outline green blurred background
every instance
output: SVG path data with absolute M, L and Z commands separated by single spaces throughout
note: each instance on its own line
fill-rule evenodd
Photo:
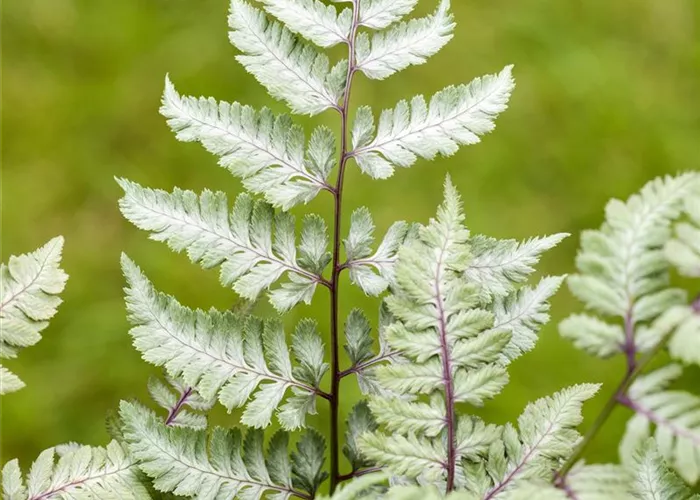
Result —
M 2 256 L 30 251 L 58 233 L 66 237 L 64 264 L 70 278 L 59 313 L 37 346 L 24 350 L 10 366 L 29 386 L 2 399 L 2 462 L 17 455 L 25 464 L 47 446 L 70 441 L 97 444 L 107 441 L 103 417 L 124 398 L 147 400 L 146 380 L 157 371 L 142 361 L 131 346 L 123 304 L 119 256 L 125 250 L 159 287 L 191 306 L 228 308 L 237 298 L 218 285 L 216 271 L 204 271 L 123 221 L 116 207 L 121 192 L 112 177 L 124 176 L 151 187 L 214 188 L 236 195 L 241 186 L 198 145 L 178 143 L 157 112 L 164 74 L 168 71 L 180 92 L 282 109 L 234 60 L 235 50 L 227 43 L 226 0 L 6 0 L 3 4 L 3 122 Z M 563 231 L 575 234 L 543 259 L 541 273 L 571 273 L 580 229 L 598 226 L 608 197 L 626 197 L 653 176 L 696 168 L 700 141 L 700 3 L 696 0 L 453 0 L 457 27 L 455 39 L 426 65 L 409 69 L 387 81 L 373 83 L 359 76 L 352 105 L 369 104 L 377 110 L 419 93 L 431 94 L 449 84 L 461 83 L 514 62 L 517 85 L 509 110 L 499 118 L 496 132 L 451 158 L 419 163 L 386 181 L 372 181 L 353 166 L 346 177 L 345 220 L 354 206 L 369 206 L 382 233 L 394 220 L 426 221 L 440 201 L 443 178 L 448 171 L 463 194 L 471 230 L 496 236 L 520 238 Z M 623 369 L 620 362 L 600 362 L 576 351 L 556 335 L 556 321 L 580 307 L 564 289 L 553 302 L 553 321 L 543 332 L 537 349 L 512 365 L 512 384 L 483 411 L 495 423 L 514 419 L 528 401 L 581 381 L 604 382 L 607 394 Z M 619 409 L 588 454 L 592 460 L 615 459 L 615 444 L 627 415 Z M 327 325 L 327 294 L 320 289 L 313 306 L 295 309 L 288 323 L 312 315 Z M 357 305 L 374 312 L 377 304 L 343 282 L 343 312 Z M 331 199 L 322 195 L 305 209 L 329 215 Z M 349 409 L 359 394 L 350 384 L 344 386 L 343 407 Z M 337 117 L 330 112 L 304 125 L 324 123 L 337 128 Z M 235 425 L 235 418 L 217 410 L 214 421 Z M 586 407 L 589 417 L 603 405 L 602 394 Z M 432 10 L 436 1 L 422 0 L 419 14 Z M 325 419 L 323 402 L 317 422 Z

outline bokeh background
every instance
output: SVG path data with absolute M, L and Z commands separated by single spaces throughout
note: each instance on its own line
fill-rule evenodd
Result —
M 120 175 L 152 187 L 214 188 L 236 195 L 241 185 L 197 144 L 178 143 L 157 112 L 164 76 L 168 71 L 180 92 L 284 110 L 234 61 L 235 51 L 227 40 L 225 0 L 9 0 L 3 2 L 3 94 L 2 259 L 33 249 L 59 233 L 66 237 L 64 267 L 70 275 L 62 306 L 39 344 L 23 351 L 17 361 L 7 363 L 29 386 L 2 399 L 2 462 L 18 456 L 25 465 L 46 447 L 70 441 L 97 444 L 106 443 L 105 414 L 123 399 L 136 398 L 147 401 L 146 380 L 158 371 L 142 361 L 130 344 L 123 302 L 119 255 L 126 251 L 158 286 L 190 306 L 227 308 L 237 300 L 233 292 L 218 285 L 216 271 L 204 271 L 124 221 L 116 208 L 120 191 L 113 178 Z M 379 110 L 418 93 L 430 94 L 452 83 L 463 83 L 514 62 L 518 85 L 508 111 L 499 118 L 496 132 L 451 158 L 419 163 L 386 181 L 373 181 L 352 167 L 347 178 L 345 222 L 354 207 L 365 205 L 373 212 L 380 234 L 395 220 L 426 221 L 440 201 L 442 181 L 448 171 L 462 192 L 471 230 L 496 236 L 518 238 L 564 231 L 574 235 L 546 256 L 540 267 L 542 274 L 571 273 L 580 230 L 600 225 L 604 203 L 609 197 L 626 197 L 652 177 L 697 168 L 700 149 L 700 3 L 696 0 L 453 0 L 457 27 L 455 39 L 426 65 L 409 69 L 387 81 L 371 82 L 359 75 L 352 105 L 368 104 Z M 542 332 L 538 348 L 513 364 L 511 385 L 482 411 L 495 423 L 515 419 L 527 402 L 579 381 L 604 382 L 604 393 L 586 407 L 589 417 L 597 412 L 622 370 L 621 362 L 601 362 L 578 352 L 557 336 L 556 322 L 580 307 L 564 289 L 553 300 L 553 321 Z M 620 408 L 589 451 L 590 460 L 615 459 L 615 444 L 628 415 Z M 327 325 L 327 294 L 320 289 L 313 306 L 297 308 L 288 319 L 289 325 L 304 316 L 318 317 L 323 328 Z M 377 304 L 343 282 L 343 312 L 359 305 L 374 314 Z M 321 195 L 309 206 L 293 210 L 330 214 L 330 197 Z M 343 410 L 349 409 L 359 394 L 349 383 L 343 391 Z M 337 128 L 336 115 L 328 113 L 314 120 L 300 119 L 305 125 L 324 123 Z M 212 420 L 227 425 L 236 424 L 236 418 L 217 410 Z M 435 0 L 422 0 L 418 14 L 432 10 Z M 695 371 L 686 384 L 699 386 Z M 316 420 L 325 420 L 325 404 Z M 257 310 L 270 311 L 264 301 Z

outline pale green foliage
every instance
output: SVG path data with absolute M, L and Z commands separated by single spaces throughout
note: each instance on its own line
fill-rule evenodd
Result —
M 16 358 L 19 349 L 36 344 L 41 338 L 40 332 L 48 326 L 48 320 L 54 316 L 62 300 L 57 296 L 63 291 L 68 277 L 60 267 L 61 256 L 64 241 L 62 237 L 56 237 L 34 252 L 17 256 L 10 256 L 7 265 L 0 263 L 0 358 Z M 16 391 L 24 387 L 24 383 L 14 374 L 5 367 L 0 366 L 0 395 Z
M 325 223 L 315 215 L 304 218 L 300 245 L 297 250 L 294 217 L 285 213 L 275 213 L 270 205 L 253 199 L 245 194 L 239 195 L 230 214 L 225 193 L 205 190 L 201 195 L 175 188 L 172 193 L 145 188 L 126 180 L 119 180 L 126 194 L 120 201 L 120 208 L 125 217 L 141 229 L 150 231 L 152 239 L 166 242 L 175 251 L 186 251 L 190 259 L 206 268 L 221 266 L 221 283 L 232 287 L 241 297 L 252 300 L 287 273 L 291 281 L 270 292 L 270 300 L 279 311 L 287 311 L 301 301 L 309 303 L 321 278 L 320 274 L 330 261 Z
M 321 127 L 314 131 L 306 151 L 304 130 L 285 115 L 274 115 L 267 107 L 259 112 L 250 107 L 236 103 L 218 102 L 213 99 L 197 98 L 179 95 L 167 77 L 160 111 L 167 119 L 177 138 L 185 142 L 198 141 L 210 152 L 220 157 L 219 163 L 234 175 L 243 179 L 244 186 L 253 193 L 262 193 L 269 202 L 286 210 L 297 204 L 309 202 L 323 189 L 328 187 L 326 180 L 335 162 L 335 138 L 329 129 Z
M 411 65 L 423 64 L 427 58 L 438 52 L 452 37 L 452 32 L 455 25 L 452 16 L 449 12 L 450 0 L 442 0 L 435 13 L 427 17 L 397 24 L 385 32 L 378 32 L 371 37 L 364 33 L 358 35 L 356 47 L 357 68 L 370 78 L 377 79 L 383 79 Z
M 476 236 L 470 239 L 472 259 L 465 273 L 466 277 L 471 281 L 479 284 L 485 293 L 498 297 L 505 296 L 512 292 L 513 283 L 523 283 L 534 271 L 533 266 L 538 263 L 543 253 L 553 248 L 569 235 L 565 233 L 560 233 L 551 236 L 531 238 L 521 243 L 515 240 L 500 240 L 483 236 Z
M 600 230 L 583 232 L 581 243 L 581 249 L 577 258 L 579 273 L 568 278 L 570 290 L 592 310 L 602 315 L 625 319 L 633 325 L 650 321 L 670 307 L 685 302 L 685 292 L 668 287 L 668 265 L 662 250 L 670 235 L 670 223 L 679 215 L 685 198 L 691 193 L 698 182 L 697 174 L 684 174 L 679 176 L 654 179 L 626 202 L 615 200 L 609 202 L 606 209 L 606 221 Z M 607 356 L 622 350 L 619 328 L 591 317 L 578 315 L 563 323 L 562 332 L 579 346 L 596 355 Z
M 674 474 L 668 469 L 656 447 L 654 440 L 650 439 L 643 443 L 635 454 L 632 470 L 634 477 L 632 492 L 634 498 L 641 500 L 698 500 L 700 496 L 692 494 L 689 488 Z
M 408 14 L 414 9 L 419 0 L 359 0 L 360 10 L 359 22 L 361 26 L 367 27 L 376 30 L 385 28 L 395 22 L 400 20 L 404 15 Z
M 665 248 L 665 253 L 667 258 L 679 271 L 682 274 L 689 277 L 700 277 L 700 187 L 698 187 L 698 192 L 693 196 L 686 197 L 684 208 L 689 220 L 675 224 L 674 233 L 674 238 L 667 242 Z
M 278 18 L 289 30 L 306 38 L 321 47 L 330 47 L 348 40 L 352 23 L 352 10 L 345 7 L 339 14 L 333 6 L 329 6 L 318 0 L 262 0 L 266 11 Z
M 411 225 L 401 221 L 394 223 L 388 230 L 384 238 L 373 254 L 372 247 L 375 227 L 369 210 L 363 207 L 354 211 L 352 215 L 348 235 L 344 242 L 347 259 L 346 267 L 349 271 L 351 281 L 358 286 L 368 295 L 376 296 L 384 292 L 393 281 L 393 269 L 398 250 L 402 244 L 414 237 Z
M 347 428 L 345 436 L 345 444 L 343 448 L 343 453 L 351 464 L 353 472 L 366 467 L 370 467 L 373 463 L 364 457 L 359 448 L 358 441 L 359 437 L 368 432 L 375 432 L 378 426 L 374 416 L 366 402 L 362 401 L 354 406 L 347 420 Z
M 480 136 L 493 130 L 495 117 L 505 110 L 514 84 L 511 74 L 512 67 L 508 66 L 501 73 L 478 78 L 467 85 L 446 88 L 433 96 L 428 105 L 423 96 L 415 96 L 410 103 L 401 100 L 393 110 L 386 110 L 382 113 L 376 133 L 372 111 L 366 107 L 358 109 L 352 133 L 353 155 L 362 171 L 375 178 L 387 178 L 394 174 L 394 166 L 409 167 L 416 162 L 417 158 L 432 159 L 439 154 L 447 156 L 456 153 L 460 145 L 467 145 L 479 142 Z
M 122 444 L 113 441 L 104 448 L 81 446 L 72 447 L 55 462 L 56 451 L 52 448 L 42 452 L 32 465 L 25 484 L 17 460 L 8 461 L 2 471 L 3 499 L 8 500 L 141 500 L 150 499 L 150 495 L 141 483 L 138 468 L 135 461 Z
M 686 392 L 667 389 L 668 385 L 682 373 L 678 365 L 669 365 L 636 380 L 628 392 L 629 405 L 636 413 L 628 423 L 626 432 L 621 445 L 621 454 L 624 461 L 629 464 L 634 456 L 635 451 L 646 438 L 652 435 L 652 426 L 656 427 L 653 433 L 658 444 L 659 451 L 666 461 L 689 483 L 696 483 L 700 477 L 700 411 L 700 398 Z
M 301 322 L 295 332 L 292 349 L 298 362 L 295 368 L 292 364 L 281 323 L 274 321 L 264 322 L 252 317 L 244 319 L 232 312 L 192 310 L 182 306 L 173 298 L 156 291 L 143 274 L 128 258 L 124 257 L 122 264 L 129 285 L 127 289 L 127 308 L 134 327 L 131 331 L 135 346 L 149 362 L 159 366 L 164 366 L 171 377 L 180 377 L 187 386 L 195 388 L 206 399 L 218 396 L 220 402 L 230 410 L 237 407 L 247 406 L 240 421 L 246 425 L 258 428 L 269 425 L 273 412 L 281 405 L 277 417 L 284 428 L 291 429 L 302 427 L 306 413 L 315 413 L 315 401 L 321 379 L 327 368 L 323 358 L 323 346 L 313 322 Z M 294 394 L 281 404 L 289 388 Z
M 631 494 L 631 482 L 634 476 L 631 471 L 621 465 L 603 464 L 594 464 L 588 465 L 581 463 L 574 467 L 566 477 L 566 484 L 578 500 L 630 500 L 634 498 Z
M 207 429 L 206 413 L 211 409 L 215 402 L 213 398 L 206 400 L 194 389 L 175 379 L 167 376 L 167 384 L 156 378 L 151 378 L 148 383 L 148 390 L 153 400 L 167 412 L 165 419 L 167 425 L 182 427 L 190 427 L 196 429 Z
M 244 438 L 239 430 L 215 428 L 208 437 L 206 432 L 185 428 L 168 427 L 150 411 L 136 404 L 123 402 L 120 411 L 124 426 L 125 437 L 133 454 L 139 461 L 140 468 L 153 479 L 155 488 L 160 491 L 195 497 L 201 500 L 260 499 L 265 493 L 278 500 L 294 495 L 308 497 L 297 489 L 299 484 L 316 487 L 320 474 L 317 469 L 323 464 L 323 448 L 308 443 L 318 443 L 319 437 L 301 438 L 295 458 L 290 460 L 288 453 L 288 434 L 279 432 L 272 437 L 267 450 L 263 449 L 263 431 L 250 430 Z
M 522 482 L 527 483 L 533 481 L 552 481 L 552 471 L 556 469 L 563 459 L 567 458 L 580 438 L 579 434 L 575 429 L 582 421 L 581 409 L 583 402 L 591 398 L 597 391 L 600 386 L 593 384 L 581 384 L 563 390 L 550 397 L 546 397 L 528 405 L 518 420 L 518 431 L 508 423 L 503 430 L 502 440 L 495 441 L 488 451 L 487 459 L 483 462 L 467 467 L 469 481 L 466 487 L 474 492 L 487 498 L 510 498 L 508 492 L 519 487 Z
M 329 108 L 336 107 L 344 88 L 347 63 L 342 61 L 331 70 L 327 56 L 301 41 L 288 29 L 276 22 L 269 21 L 263 13 L 242 0 L 232 0 L 229 21 L 230 32 L 229 36 L 231 43 L 243 53 L 237 56 L 237 60 L 276 98 L 285 101 L 295 113 L 315 115 Z
M 464 217 L 458 195 L 448 178 L 445 187 L 445 200 L 434 220 L 418 229 L 416 237 L 401 247 L 395 267 L 395 283 L 385 304 L 393 317 L 384 334 L 394 362 L 376 367 L 376 379 L 382 391 L 370 398 L 369 404 L 381 430 L 362 434 L 359 440 L 360 447 L 367 457 L 387 467 L 396 475 L 428 482 L 442 482 L 452 465 L 468 460 L 479 478 L 475 494 L 485 494 L 492 490 L 510 490 L 512 479 L 545 479 L 558 459 L 565 458 L 579 436 L 573 429 L 580 421 L 580 404 L 595 393 L 597 386 L 577 386 L 528 407 L 520 420 L 521 436 L 509 425 L 505 430 L 465 415 L 455 416 L 455 405 L 460 402 L 480 405 L 498 393 L 508 381 L 505 365 L 512 359 L 534 347 L 538 327 L 548 320 L 546 301 L 560 285 L 562 278 L 545 278 L 534 288 L 516 286 L 524 281 L 537 257 L 520 258 L 523 254 L 535 255 L 557 242 L 543 244 L 540 251 L 520 252 L 520 245 L 504 244 L 500 261 L 508 262 L 507 247 L 512 261 L 519 259 L 523 262 L 516 273 L 504 273 L 501 296 L 485 291 L 486 284 L 465 279 L 472 261 L 469 232 L 463 225 Z M 367 345 L 363 344 L 353 363 L 361 366 L 372 355 Z M 474 473 L 458 470 L 455 482 L 464 487 L 469 484 Z M 366 332 L 369 328 L 365 321 L 352 321 L 364 326 L 352 329 Z M 502 478 L 504 485 L 492 482 L 489 478 Z

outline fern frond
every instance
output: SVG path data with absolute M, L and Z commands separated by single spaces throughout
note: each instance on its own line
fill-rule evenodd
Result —
M 570 235 L 567 233 L 560 233 L 549 236 L 531 238 L 522 242 L 514 240 L 501 240 L 484 236 L 475 236 L 470 239 L 472 254 L 472 260 L 465 273 L 467 279 L 481 285 L 485 293 L 497 297 L 502 297 L 511 293 L 513 285 L 525 282 L 534 271 L 534 265 L 538 263 L 543 253 L 553 248 Z
M 60 456 L 56 463 L 55 458 L 56 452 L 54 448 L 43 451 L 32 465 L 25 484 L 17 460 L 10 460 L 4 467 L 2 471 L 3 499 L 8 500 L 47 500 L 51 499 L 76 500 L 146 500 L 151 498 L 140 480 L 138 467 L 135 460 L 121 444 L 113 441 L 104 448 L 80 446 Z
M 322 277 L 314 272 L 322 269 L 304 269 L 302 264 L 312 262 L 314 266 L 324 259 L 327 265 L 327 250 L 323 249 L 321 255 L 309 255 L 308 259 L 297 259 L 293 217 L 285 213 L 275 214 L 270 204 L 254 201 L 246 194 L 240 194 L 230 215 L 225 193 L 204 190 L 201 195 L 176 188 L 172 193 L 142 187 L 128 180 L 118 179 L 126 195 L 120 200 L 120 208 L 124 216 L 139 228 L 151 232 L 151 238 L 157 241 L 165 241 L 175 252 L 186 251 L 190 259 L 206 268 L 221 265 L 221 283 L 232 287 L 241 297 L 252 300 L 287 273 L 291 280 L 269 294 L 271 302 L 280 311 L 287 311 L 301 301 L 309 303 Z M 328 237 L 316 233 L 325 231 L 325 227 L 312 215 L 304 220 L 304 230 L 311 231 L 317 240 Z M 302 257 L 310 252 L 301 246 Z
M 365 107 L 358 110 L 353 130 L 353 156 L 362 171 L 375 178 L 387 178 L 394 174 L 394 166 L 411 167 L 419 158 L 432 159 L 438 154 L 449 156 L 456 153 L 460 145 L 467 145 L 479 142 L 479 136 L 491 131 L 494 127 L 494 120 L 498 114 L 505 110 L 514 84 L 511 74 L 512 67 L 508 66 L 497 75 L 491 75 L 475 79 L 470 84 L 457 87 L 449 87 L 437 93 L 428 104 L 422 96 L 414 97 L 410 104 L 403 100 L 392 110 L 387 110 L 382 113 L 376 135 L 374 133 L 374 122 L 371 110 Z
M 698 180 L 696 174 L 684 174 L 679 176 L 655 179 L 642 188 L 640 193 L 632 196 L 626 203 L 618 200 L 611 200 L 606 207 L 606 221 L 600 230 L 585 232 L 582 236 L 582 247 L 576 262 L 581 274 L 571 276 L 568 281 L 572 292 L 590 308 L 602 314 L 624 318 L 630 312 L 635 322 L 651 319 L 667 307 L 659 306 L 660 301 L 665 306 L 670 302 L 680 301 L 677 293 L 670 301 L 665 290 L 667 283 L 667 265 L 661 249 L 670 236 L 670 222 L 679 215 L 683 201 Z M 629 311 L 630 304 L 634 304 L 634 309 Z M 645 303 L 637 304 L 642 298 Z
M 294 112 L 302 114 L 315 115 L 327 109 L 336 107 L 344 88 L 347 62 L 341 62 L 331 70 L 327 56 L 301 41 L 290 31 L 279 23 L 268 21 L 264 13 L 241 0 L 232 0 L 229 19 L 230 32 L 229 36 L 231 43 L 244 54 L 237 56 L 237 60 L 276 98 L 285 101 Z
M 657 448 L 653 439 L 648 439 L 642 445 L 636 454 L 632 468 L 634 479 L 632 490 L 633 497 L 642 500 L 697 500 L 700 495 L 693 495 L 689 488 L 673 473 L 669 470 Z
M 149 410 L 137 404 L 121 402 L 120 412 L 124 425 L 124 434 L 132 454 L 138 459 L 140 468 L 153 479 L 155 488 L 160 491 L 214 500 L 228 500 L 232 498 L 259 499 L 267 494 L 278 500 L 296 496 L 303 498 L 312 498 L 311 492 L 300 491 L 293 483 L 294 472 L 300 473 L 288 459 L 288 434 L 279 431 L 271 440 L 267 450 L 263 449 L 263 431 L 250 430 L 244 438 L 239 430 L 215 428 L 208 438 L 207 432 L 184 428 L 167 427 Z
M 511 337 L 508 331 L 489 331 L 493 326 L 493 313 L 480 307 L 479 288 L 464 281 L 464 271 L 469 263 L 469 232 L 463 225 L 464 218 L 459 197 L 448 178 L 445 187 L 445 202 L 439 207 L 437 217 L 418 231 L 418 238 L 400 249 L 396 267 L 396 282 L 386 303 L 394 321 L 385 329 L 388 346 L 408 362 L 379 365 L 375 370 L 378 383 L 386 392 L 371 399 L 372 410 L 389 435 L 379 432 L 361 438 L 361 447 L 370 457 L 399 475 L 426 475 L 425 480 L 447 477 L 447 483 L 454 481 L 459 451 L 459 441 L 465 439 L 460 432 L 477 441 L 493 434 L 487 428 L 472 425 L 472 421 L 458 420 L 455 414 L 455 403 L 462 402 L 479 405 L 499 392 L 508 381 L 507 373 L 499 360 Z M 420 445 L 424 451 L 417 457 L 409 455 L 407 462 L 395 455 L 410 443 Z M 430 467 L 424 463 L 428 456 L 435 458 L 437 453 L 443 453 Z M 430 394 L 430 404 L 414 398 Z
M 63 290 L 68 277 L 60 267 L 61 256 L 64 241 L 62 237 L 56 237 L 34 252 L 10 257 L 7 264 L 0 264 L 0 358 L 16 358 L 18 349 L 36 344 L 41 338 L 40 332 L 48 326 L 48 321 L 56 314 L 57 308 L 62 301 L 58 296 Z M 0 366 L 0 395 L 16 391 L 24 387 L 24 383 L 14 374 L 5 367 Z
M 348 236 L 344 241 L 348 261 L 343 266 L 349 270 L 351 282 L 361 288 L 367 295 L 376 296 L 384 292 L 393 281 L 394 265 L 399 247 L 414 237 L 412 233 L 412 226 L 402 221 L 396 222 L 390 227 L 381 243 L 373 255 L 371 249 L 374 238 L 373 234 L 375 227 L 371 215 L 365 207 L 353 211 Z
M 360 0 L 359 3 L 360 12 L 359 25 L 376 30 L 385 28 L 392 24 L 411 12 L 417 4 L 419 0 Z
M 502 443 L 498 443 L 490 450 L 486 468 L 490 477 L 494 478 L 494 486 L 486 493 L 485 499 L 500 498 L 499 495 L 517 486 L 517 482 L 537 479 L 547 481 L 552 480 L 552 471 L 556 469 L 562 459 L 567 458 L 581 437 L 575 429 L 582 421 L 581 409 L 583 402 L 594 396 L 600 386 L 593 384 L 582 384 L 567 388 L 550 397 L 546 397 L 528 405 L 523 413 L 518 419 L 519 432 L 508 424 L 504 430 Z
M 623 455 L 629 457 L 630 453 L 640 441 L 651 435 L 651 424 L 656 428 L 654 433 L 660 452 L 669 464 L 690 484 L 696 483 L 700 477 L 700 401 L 700 397 L 682 391 L 666 390 L 668 384 L 681 374 L 680 368 L 674 365 L 670 365 L 637 380 L 630 389 L 627 396 L 622 398 L 621 402 L 633 410 L 636 414 L 627 424 L 627 431 L 622 443 L 623 450 L 627 450 Z
M 315 397 L 325 394 L 317 387 L 328 366 L 323 361 L 323 346 L 313 324 L 302 322 L 295 332 L 293 350 L 298 362 L 296 367 L 292 366 L 282 327 L 277 321 L 264 322 L 251 317 L 245 320 L 231 312 L 191 310 L 182 306 L 172 297 L 157 292 L 136 265 L 124 256 L 121 263 L 127 280 L 126 298 L 130 321 L 135 326 L 130 331 L 136 347 L 146 360 L 158 366 L 164 366 L 171 377 L 181 378 L 187 386 L 194 388 L 207 400 L 217 395 L 220 402 L 230 410 L 237 407 L 247 406 L 240 421 L 247 426 L 259 428 L 268 426 L 273 413 L 282 402 L 288 389 L 295 393 L 281 406 L 277 416 L 282 426 L 288 430 L 303 427 L 306 413 L 315 413 Z
M 211 98 L 198 98 L 180 95 L 167 76 L 160 110 L 179 140 L 186 142 L 199 142 L 210 152 L 219 157 L 219 164 L 244 181 L 243 185 L 253 193 L 263 194 L 267 201 L 286 210 L 297 204 L 310 202 L 322 189 L 330 189 L 326 180 L 335 162 L 335 139 L 331 131 L 324 127 L 317 128 L 312 135 L 306 156 L 304 146 L 305 136 L 302 128 L 285 115 L 274 115 L 267 107 L 259 112 L 250 107 L 236 103 L 218 102 Z
M 306 38 L 321 47 L 325 48 L 349 41 L 348 40 L 352 23 L 352 10 L 346 7 L 339 14 L 335 7 L 327 5 L 318 0 L 262 0 L 266 11 L 281 21 L 287 29 Z
M 674 230 L 674 238 L 667 242 L 664 250 L 666 257 L 679 271 L 682 275 L 690 277 L 700 277 L 700 186 L 695 194 L 693 193 L 685 199 L 684 210 L 688 217 L 688 221 L 681 222 L 675 225 Z
M 384 79 L 401 70 L 411 65 L 419 65 L 425 63 L 428 58 L 438 52 L 451 39 L 454 26 L 453 18 L 449 10 L 451 0 L 441 0 L 439 7 L 433 14 L 424 18 L 410 20 L 396 25 L 384 32 L 378 32 L 371 37 L 363 32 L 357 38 L 356 48 L 357 68 L 370 78 L 375 79 Z

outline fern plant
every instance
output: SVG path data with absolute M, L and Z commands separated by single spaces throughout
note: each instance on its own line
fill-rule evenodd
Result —
M 0 358 L 17 358 L 19 349 L 36 344 L 41 338 L 40 332 L 48 326 L 48 322 L 56 313 L 61 300 L 58 296 L 63 290 L 68 277 L 60 267 L 63 244 L 63 237 L 56 237 L 34 252 L 18 256 L 10 256 L 8 264 L 0 264 Z M 18 376 L 0 364 L 0 394 L 5 394 L 19 390 L 25 385 Z
M 586 469 L 599 466 L 576 465 L 597 433 L 617 406 L 625 406 L 634 412 L 620 445 L 620 456 L 624 466 L 634 463 L 637 450 L 649 436 L 654 435 L 658 443 L 658 452 L 688 484 L 696 484 L 700 478 L 700 397 L 683 391 L 669 390 L 670 384 L 681 375 L 683 364 L 700 365 L 700 296 L 689 300 L 685 291 L 670 284 L 670 271 L 674 264 L 680 274 L 691 278 L 700 275 L 696 253 L 698 241 L 692 237 L 698 218 L 697 206 L 700 199 L 700 178 L 695 172 L 671 177 L 655 179 L 627 201 L 611 200 L 606 209 L 606 220 L 600 230 L 583 232 L 577 263 L 579 273 L 567 278 L 573 294 L 583 301 L 590 312 L 570 316 L 560 324 L 560 333 L 589 354 L 604 358 L 620 355 L 626 359 L 626 368 L 618 387 L 611 394 L 606 405 L 586 436 L 557 474 L 556 483 L 566 489 L 571 481 L 576 490 L 576 475 L 587 475 Z M 624 484 L 626 473 L 623 467 L 606 466 L 605 483 Z M 670 363 L 664 358 L 665 365 L 649 371 L 649 365 L 665 349 L 670 355 Z M 596 489 L 602 487 L 598 476 Z M 678 221 L 686 217 L 692 222 Z
M 599 384 L 577 384 L 528 404 L 515 424 L 495 425 L 474 416 L 472 408 L 484 405 L 507 385 L 509 363 L 534 349 L 540 330 L 549 320 L 549 300 L 566 278 L 553 275 L 529 282 L 541 255 L 569 235 L 562 233 L 519 242 L 470 234 L 456 187 L 446 177 L 443 202 L 428 223 L 395 222 L 375 245 L 375 225 L 367 207 L 353 210 L 348 228 L 342 227 L 346 170 L 356 167 L 374 179 L 384 179 L 420 161 L 451 155 L 492 130 L 497 115 L 505 110 L 514 86 L 510 65 L 498 73 L 444 89 L 428 99 L 418 95 L 376 115 L 370 107 L 351 108 L 351 92 L 356 76 L 382 80 L 437 53 L 451 39 L 454 26 L 449 0 L 441 0 L 430 16 L 406 20 L 418 0 L 261 0 L 258 5 L 231 0 L 229 37 L 244 68 L 295 114 L 316 115 L 328 110 L 338 114 L 337 131 L 321 125 L 308 135 L 291 117 L 243 105 L 181 95 L 167 76 L 160 110 L 180 141 L 200 143 L 245 186 L 231 207 L 224 192 L 154 189 L 118 178 L 124 194 L 118 206 L 131 223 L 205 268 L 218 268 L 221 284 L 240 295 L 241 305 L 226 311 L 192 309 L 156 288 L 133 260 L 121 256 L 132 342 L 145 360 L 165 370 L 165 382 L 153 378 L 147 387 L 161 414 L 136 401 L 125 401 L 107 423 L 113 439 L 104 449 L 68 444 L 42 452 L 24 479 L 16 459 L 3 466 L 3 497 L 13 500 L 82 499 L 321 499 L 326 491 L 336 500 L 359 498 L 485 500 L 600 498 L 683 499 L 692 497 L 682 479 L 693 484 L 700 474 L 698 398 L 666 389 L 681 368 L 676 363 L 642 375 L 649 360 L 665 345 L 681 363 L 698 362 L 698 301 L 689 304 L 682 291 L 667 287 L 669 262 L 688 276 L 698 276 L 698 175 L 690 174 L 655 181 L 627 203 L 611 202 L 603 229 L 584 234 L 578 274 L 567 279 L 571 289 L 598 314 L 620 318 L 620 326 L 591 315 L 575 315 L 561 323 L 562 334 L 596 356 L 625 355 L 629 366 L 622 383 L 589 435 L 578 434 L 582 405 L 600 390 Z M 57 243 L 3 266 L 2 355 L 13 355 L 15 347 L 32 344 L 54 310 L 66 276 L 57 268 Z M 616 403 L 636 410 L 621 446 L 624 465 L 586 465 L 578 460 Z M 279 315 L 313 300 L 319 290 L 330 295 L 327 332 L 311 317 L 289 326 L 281 317 L 256 318 L 255 303 L 264 292 Z M 364 293 L 377 298 L 376 315 L 356 308 L 340 317 L 342 273 Z M 298 226 L 290 210 L 323 194 L 332 204 L 330 229 L 320 214 L 305 214 Z M 206 413 L 216 404 L 241 414 L 233 426 L 210 428 Z M 347 399 L 340 382 L 355 378 L 364 396 L 346 416 L 341 413 Z M 328 404 L 327 427 L 312 428 L 306 418 Z M 344 44 L 348 57 L 333 64 L 323 50 Z M 671 222 L 687 213 L 672 237 Z M 343 348 L 349 362 L 341 365 Z

